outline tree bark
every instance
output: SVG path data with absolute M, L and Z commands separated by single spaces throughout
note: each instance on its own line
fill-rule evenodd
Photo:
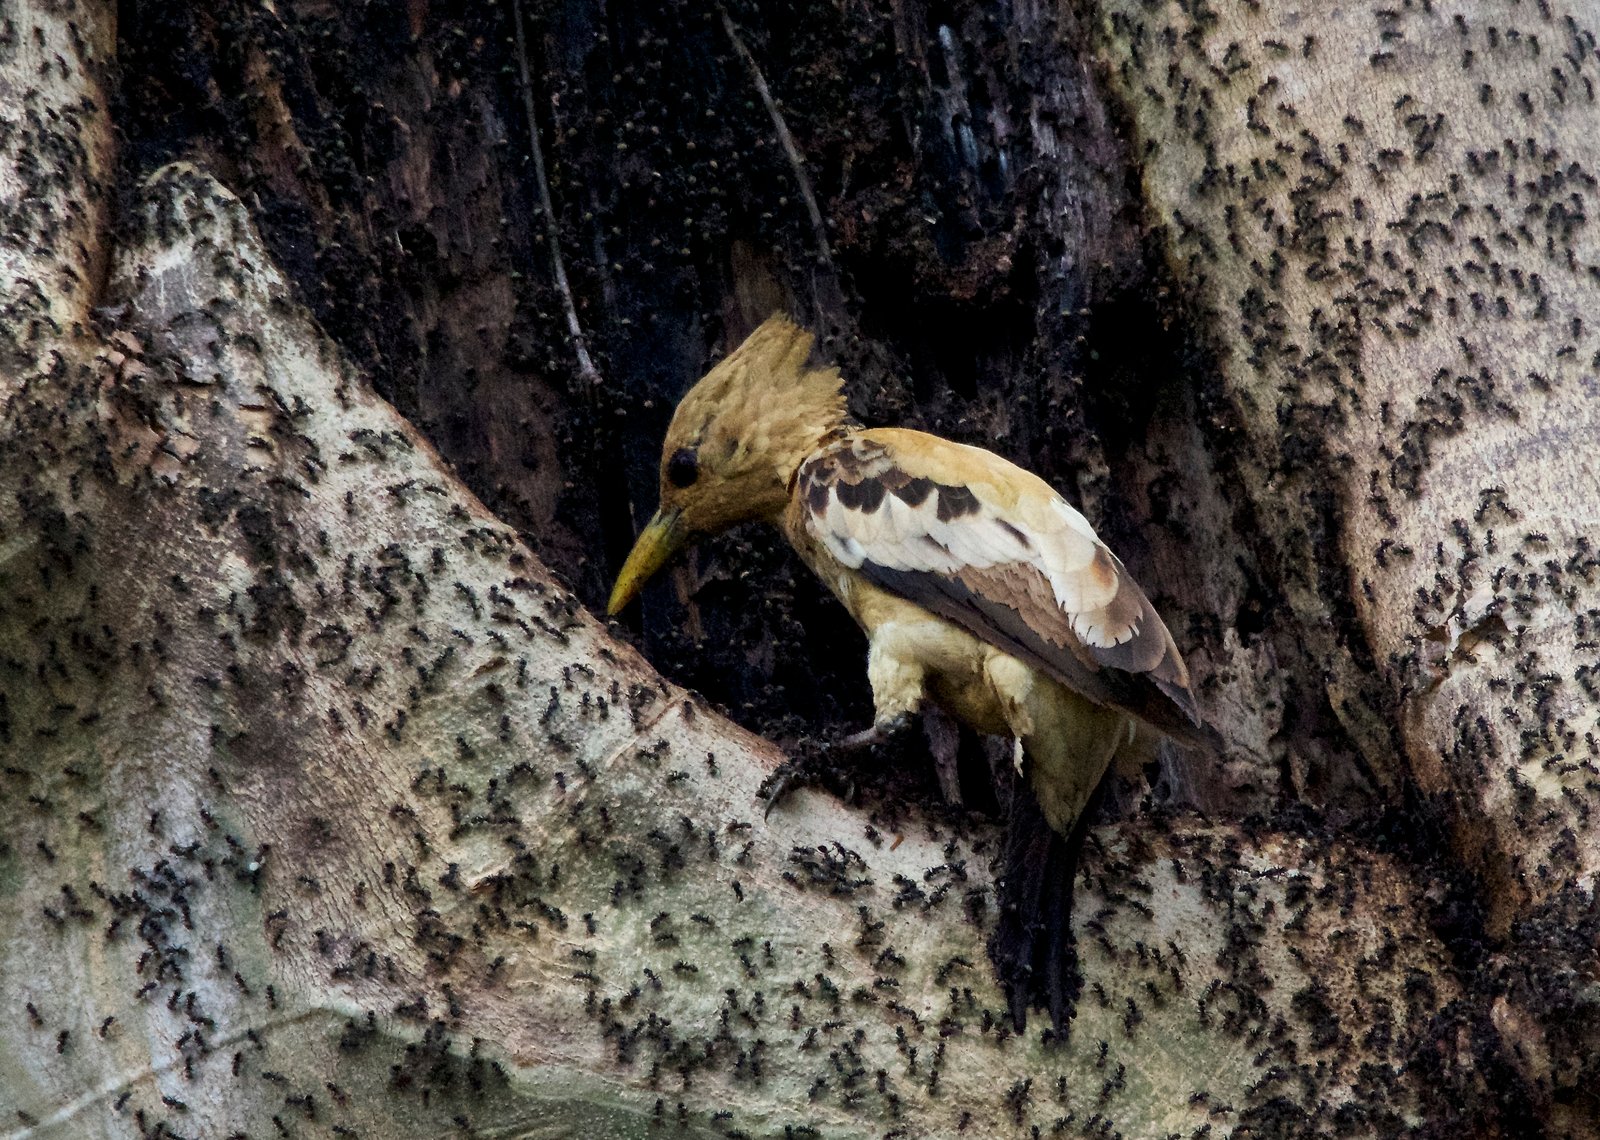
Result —
M 0 17 L 0 359 L 0 1123 L 22 1135 L 790 1135 L 1582 1135 L 1594 1129 L 1593 688 L 1589 333 L 1594 37 L 1559 12 L 1321 11 L 1141 4 L 771 12 L 738 6 L 436 11 L 32 2 Z M 682 387 L 774 302 L 818 326 L 865 419 L 923 426 L 1000 449 L 1069 488 L 1168 614 L 1229 752 L 1213 764 L 1171 755 L 1094 833 L 1076 908 L 1086 992 L 1068 1042 L 1010 1032 L 984 953 L 998 836 L 986 812 L 942 810 L 922 756 L 858 772 L 859 801 L 806 789 L 762 819 L 757 789 L 783 754 L 717 710 L 786 743 L 856 721 L 867 707 L 854 633 L 767 536 L 737 537 L 648 599 L 635 650 L 590 614 L 650 495 L 661 429 Z
M 1219 15 L 1110 4 L 1103 23 L 1166 252 L 1215 341 L 1230 420 L 1239 433 L 1233 468 L 1247 496 L 1286 519 L 1263 535 L 1311 654 L 1324 665 L 1330 703 L 1382 783 L 1413 792 L 1419 819 L 1433 818 L 1471 897 L 1455 953 L 1553 1129 L 1592 1129 L 1598 922 L 1592 882 L 1600 857 L 1590 817 L 1595 794 L 1595 553 L 1588 533 L 1600 484 L 1584 443 L 1597 428 L 1592 314 L 1600 254 L 1585 222 L 1600 159 L 1592 130 L 1597 74 L 1594 33 L 1551 5 L 1487 14 L 1466 5 L 1330 13 L 1302 29 L 1277 5 Z

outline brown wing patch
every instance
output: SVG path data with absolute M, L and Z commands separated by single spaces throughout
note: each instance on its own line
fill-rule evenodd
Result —
M 937 518 L 944 522 L 981 511 L 981 503 L 968 486 L 944 484 L 926 477 L 914 476 L 898 465 L 883 444 L 858 436 L 836 442 L 807 460 L 797 472 L 800 488 L 814 514 L 824 510 L 829 489 L 836 491 L 841 506 L 867 514 L 877 511 L 887 493 L 914 507 L 921 506 L 931 495 L 935 496 Z M 1011 531 L 1026 542 L 1021 532 L 1012 527 Z
M 1104 704 L 1115 697 L 1099 664 L 1073 633 L 1067 616 L 1056 604 L 1048 582 L 1030 567 L 1015 562 L 984 568 L 965 567 L 952 576 L 928 574 L 924 577 L 935 580 L 922 587 L 957 598 L 969 597 L 968 608 L 983 615 L 1011 644 L 1007 650 L 1026 659 L 1048 660 L 1046 671 L 1084 696 Z M 982 637 L 982 630 L 970 629 Z
M 935 489 L 935 485 L 931 480 L 921 477 L 907 479 L 898 486 L 893 488 L 892 492 L 909 506 L 916 507 L 921 505 Z
M 979 501 L 970 489 L 964 486 L 955 486 L 936 484 L 937 496 L 937 519 L 942 522 L 948 522 L 963 516 L 977 513 L 981 507 Z
M 826 507 L 830 492 L 829 486 L 824 482 L 813 480 L 802 480 L 802 490 L 808 509 L 814 514 L 822 512 Z
M 842 481 L 836 484 L 835 488 L 840 504 L 848 509 L 858 511 L 864 514 L 874 513 L 882 503 L 886 492 L 882 478 L 868 476 L 859 482 Z
M 896 468 L 882 445 L 857 437 L 847 437 L 825 447 L 804 462 L 796 473 L 799 489 L 815 512 L 822 511 L 828 494 L 834 487 L 854 498 L 871 496 L 876 506 L 885 491 L 896 491 L 911 479 Z M 877 489 L 873 491 L 863 490 L 869 484 Z
M 1120 585 L 1119 579 L 1126 576 L 1118 574 L 1119 566 L 1109 550 L 1103 547 L 1096 551 L 1095 556 L 1089 566 L 1080 573 L 1088 577 L 1097 585 L 1106 590 Z M 1125 624 L 1114 623 L 1110 628 L 1117 629 L 1125 628 Z M 1129 616 L 1137 618 L 1136 613 Z

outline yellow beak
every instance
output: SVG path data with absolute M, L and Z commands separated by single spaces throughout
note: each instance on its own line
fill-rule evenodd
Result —
M 614 616 L 627 606 L 641 590 L 646 582 L 684 546 L 687 538 L 683 527 L 681 511 L 674 510 L 664 514 L 658 510 L 638 537 L 617 578 L 607 606 L 607 616 Z

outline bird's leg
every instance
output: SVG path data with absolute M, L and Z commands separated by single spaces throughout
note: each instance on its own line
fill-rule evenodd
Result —
M 959 731 L 953 718 L 935 703 L 928 703 L 923 709 L 922 726 L 934 764 L 941 793 L 946 804 L 960 806 L 962 802 L 958 765 Z
M 842 751 L 857 751 L 889 742 L 910 727 L 911 715 L 907 713 L 901 713 L 887 720 L 879 718 L 867 729 L 847 735 L 839 741 L 838 746 Z
M 896 654 L 895 649 L 901 647 L 894 623 L 886 623 L 875 632 L 869 649 L 868 674 L 874 698 L 875 714 L 874 723 L 870 728 L 851 734 L 834 744 L 830 750 L 850 752 L 885 744 L 910 727 L 914 715 L 923 704 L 923 670 L 921 666 Z M 764 817 L 768 817 L 778 801 L 799 785 L 816 780 L 803 762 L 790 762 L 774 773 L 767 785 Z
M 868 657 L 868 679 L 873 695 L 875 714 L 873 727 L 846 737 L 840 744 L 844 749 L 856 749 L 884 743 L 909 727 L 913 716 L 924 704 L 924 668 L 911 656 L 901 623 L 888 621 L 873 631 Z

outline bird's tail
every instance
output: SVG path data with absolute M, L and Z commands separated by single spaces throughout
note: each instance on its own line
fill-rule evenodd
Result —
M 1135 721 L 1125 713 L 1094 704 L 1054 681 L 1033 673 L 1024 684 L 996 685 L 1006 695 L 1007 718 L 1025 750 L 1027 779 L 1015 781 L 1007 817 L 1007 837 L 998 877 L 1000 918 L 989 945 L 1018 1032 L 1023 1029 L 1029 1006 L 1048 1010 L 1057 1035 L 1064 1037 L 1082 985 L 1070 915 L 1080 852 L 1113 755 L 1136 744 Z

